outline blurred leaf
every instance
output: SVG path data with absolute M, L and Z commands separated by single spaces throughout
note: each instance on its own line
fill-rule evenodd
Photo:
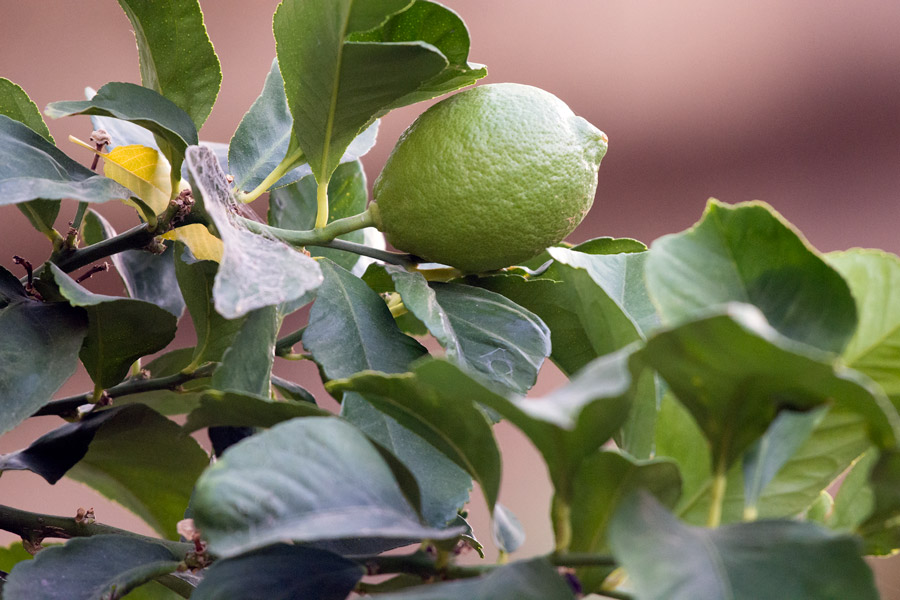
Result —
M 492 537 L 497 548 L 507 553 L 515 552 L 524 542 L 526 535 L 522 524 L 512 511 L 498 502 L 494 507 L 492 523 Z
M 314 176 L 308 175 L 290 185 L 272 191 L 269 199 L 268 222 L 274 226 L 291 230 L 309 230 L 314 229 L 317 211 L 317 188 Z M 328 185 L 329 223 L 335 219 L 357 215 L 365 210 L 367 201 L 367 186 L 362 164 L 357 160 L 338 165 Z M 311 246 L 306 249 L 315 257 L 326 256 L 344 269 L 352 269 L 359 259 L 359 255 L 339 250 Z M 338 239 L 359 243 L 364 243 L 364 235 L 361 229 L 338 237 Z
M 129 191 L 115 182 L 99 175 L 71 159 L 45 139 L 25 125 L 0 113 L 0 154 L 5 158 L 0 163 L 0 205 L 16 204 L 38 199 L 55 200 L 65 198 L 86 202 L 101 202 L 130 197 Z
M 336 3 L 312 3 L 295 0 L 286 0 L 279 5 L 274 17 L 274 31 L 279 64 L 285 86 L 285 92 L 293 121 L 293 142 L 305 155 L 319 183 L 327 182 L 350 142 L 376 119 L 395 106 L 397 102 L 445 70 L 449 62 L 435 47 L 424 43 L 390 44 L 346 41 L 348 35 L 357 31 L 365 31 L 381 25 L 389 16 L 407 7 L 410 0 L 385 0 L 376 4 L 341 0 Z
M 182 429 L 188 434 L 200 429 L 213 426 L 252 427 L 271 427 L 281 422 L 300 417 L 317 416 L 332 416 L 328 412 L 308 402 L 284 401 L 275 401 L 243 393 L 213 391 L 203 393 L 198 407 L 191 411 Z
M 421 510 L 424 521 L 431 526 L 442 527 L 455 518 L 459 510 L 468 502 L 473 479 L 460 467 L 424 439 L 356 394 L 345 393 L 341 405 L 341 416 L 356 426 L 371 439 L 392 453 L 412 472 L 421 494 Z
M 88 330 L 86 317 L 83 311 L 63 303 L 40 302 L 28 296 L 21 284 L 11 273 L 0 267 L 0 341 L 0 396 L 3 400 L 3 410 L 0 414 L 0 435 L 12 429 L 46 403 L 75 371 L 78 364 L 77 354 Z
M 202 147 L 191 147 L 186 156 L 196 200 L 211 218 L 224 244 L 224 250 L 213 288 L 214 304 L 217 312 L 228 320 L 244 315 L 252 310 L 293 300 L 318 287 L 322 281 L 321 270 L 315 261 L 282 242 L 252 233 L 241 224 L 232 210 L 234 203 L 230 186 L 212 151 Z
M 897 256 L 876 250 L 856 250 L 826 254 L 826 259 L 846 280 L 855 299 L 859 316 L 859 325 L 842 356 L 847 365 L 864 373 L 877 382 L 896 406 L 900 409 L 900 304 L 897 300 L 900 295 L 900 260 Z
M 137 0 L 118 0 L 121 6 L 131 22 L 137 43 L 142 84 L 160 93 L 177 105 L 189 115 L 198 129 L 203 125 L 215 102 L 222 78 L 220 64 L 206 30 L 201 9 L 197 0 L 158 0 L 148 3 Z
M 750 303 L 758 307 L 772 327 L 784 336 L 825 351 L 840 353 L 853 334 L 857 322 L 855 304 L 846 283 L 781 216 L 764 203 L 753 202 L 730 206 L 710 199 L 702 220 L 688 231 L 660 238 L 653 244 L 646 270 L 648 288 L 664 322 L 671 324 L 680 323 L 709 308 L 732 302 Z
M 95 435 L 87 454 L 66 474 L 69 478 L 82 482 L 130 510 L 140 517 L 162 536 L 177 540 L 176 525 L 184 516 L 195 482 L 209 462 L 208 456 L 193 438 L 184 435 L 178 425 L 142 404 L 125 406 L 105 423 Z
M 465 370 L 523 394 L 534 385 L 541 365 L 550 352 L 550 330 L 537 316 L 499 294 L 471 286 L 452 283 L 428 283 L 421 273 L 409 272 L 399 267 L 387 266 L 386 270 L 391 276 L 404 304 L 428 329 L 446 351 L 446 356 Z
M 276 545 L 233 558 L 217 561 L 206 571 L 200 584 L 191 596 L 193 600 L 217 600 L 225 598 L 251 599 L 276 594 L 283 598 L 301 598 L 305 600 L 344 600 L 366 572 L 359 564 L 327 551 L 300 546 Z
M 642 493 L 620 504 L 609 526 L 609 539 L 615 557 L 627 571 L 635 593 L 643 600 L 716 600 L 721 599 L 746 600 L 762 598 L 769 600 L 877 600 L 878 596 L 871 571 L 861 557 L 859 543 L 851 537 L 834 535 L 815 524 L 790 521 L 761 521 L 723 526 L 712 530 L 683 525 L 648 494 Z
M 10 572 L 14 566 L 20 562 L 27 560 L 31 560 L 33 557 L 24 547 L 21 541 L 12 542 L 8 547 L 0 547 L 0 570 L 6 573 Z M 3 586 L 0 586 L 1 591 Z
M 95 384 L 103 388 L 111 387 L 124 379 L 135 360 L 163 349 L 174 339 L 177 323 L 176 317 L 157 305 L 138 300 L 95 294 L 78 284 L 53 264 L 49 263 L 50 272 L 60 294 L 73 306 L 82 307 L 86 310 L 88 319 L 88 331 L 79 355 L 85 367 Z
M 117 118 L 134 123 L 149 130 L 154 134 L 158 147 L 168 161 L 171 168 L 172 188 L 176 186 L 180 178 L 181 166 L 187 146 L 198 144 L 197 129 L 188 114 L 171 101 L 153 90 L 133 84 L 120 82 L 112 82 L 101 87 L 91 100 L 56 102 L 49 104 L 44 113 L 53 118 L 76 115 L 91 115 Z
M 714 464 L 729 467 L 755 441 L 763 434 L 781 409 L 807 410 L 833 400 L 837 405 L 858 413 L 867 420 L 872 441 L 881 446 L 894 445 L 900 417 L 877 387 L 860 374 L 832 364 L 828 355 L 785 338 L 769 326 L 760 312 L 748 304 L 733 304 L 726 307 L 724 314 L 712 314 L 657 333 L 649 339 L 641 354 L 642 360 L 657 371 L 691 413 L 710 444 Z
M 452 387 L 441 390 L 417 376 L 426 366 L 418 365 L 411 374 L 390 375 L 366 371 L 347 379 L 331 381 L 326 387 L 331 392 L 355 392 L 360 394 L 377 409 L 395 419 L 402 425 L 420 436 L 462 468 L 480 483 L 489 507 L 493 511 L 499 491 L 501 468 L 500 455 L 487 417 L 475 403 L 476 398 L 460 394 L 447 396 Z
M 870 449 L 861 456 L 855 462 L 842 481 L 834 502 L 834 508 L 828 523 L 830 527 L 838 530 L 853 531 L 872 514 L 875 502 L 875 496 L 872 488 L 869 484 L 869 479 L 873 468 L 880 458 L 880 453 L 875 449 Z
M 196 523 L 209 541 L 211 551 L 225 558 L 285 540 L 300 542 L 372 537 L 409 539 L 444 538 L 458 535 L 458 529 L 438 530 L 423 526 L 401 491 L 388 465 L 368 439 L 351 425 L 338 419 L 313 417 L 288 421 L 247 439 L 227 451 L 197 482 L 192 503 Z M 359 477 L 360 473 L 367 474 L 363 482 Z
M 877 555 L 890 555 L 895 553 L 900 546 L 900 491 L 900 452 L 895 448 L 875 452 L 871 452 L 865 456 L 874 455 L 874 459 L 863 460 L 862 473 L 868 473 L 868 481 L 861 494 L 856 494 L 858 500 L 863 500 L 863 509 L 869 508 L 866 518 L 855 528 L 855 532 L 865 540 L 865 553 Z
M 170 312 L 177 318 L 183 313 L 185 305 L 175 277 L 174 253 L 170 245 L 162 255 L 140 250 L 127 250 L 114 254 L 109 257 L 122 281 L 129 297 L 152 303 Z M 108 221 L 101 215 L 89 208 L 84 215 L 82 231 L 83 240 L 88 245 L 116 236 L 116 232 Z
M 531 560 L 517 562 L 500 567 L 481 577 L 421 586 L 394 593 L 378 594 L 379 600 L 574 600 L 575 596 L 570 588 L 552 565 L 543 558 L 536 558 Z
M 124 535 L 99 535 L 72 539 L 64 545 L 45 548 L 33 560 L 19 563 L 10 575 L 3 589 L 3 599 L 8 600 L 89 600 L 118 597 L 158 576 L 175 571 L 181 559 L 163 545 Z

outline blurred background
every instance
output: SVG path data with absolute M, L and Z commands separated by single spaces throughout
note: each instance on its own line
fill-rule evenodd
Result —
M 864 246 L 900 253 L 900 1 L 874 0 L 865 3 L 761 0 L 740 3 L 694 0 L 671 3 L 577 0 L 553 3 L 537 0 L 442 0 L 466 20 L 472 39 L 470 61 L 488 65 L 487 82 L 516 81 L 548 89 L 610 136 L 610 150 L 602 165 L 596 202 L 588 218 L 569 239 L 576 242 L 603 235 L 633 237 L 648 243 L 658 236 L 682 230 L 698 220 L 709 196 L 731 203 L 755 199 L 766 200 L 802 231 L 813 245 L 824 251 Z M 41 109 L 51 101 L 82 99 L 85 85 L 97 88 L 110 80 L 140 83 L 136 49 L 129 22 L 114 0 L 0 0 L 0 75 L 20 84 Z M 218 101 L 200 136 L 203 140 L 227 142 L 241 118 L 260 91 L 275 52 L 270 23 L 276 0 L 207 0 L 203 3 L 208 31 L 221 60 L 224 80 Z M 519 515 L 530 537 L 518 555 L 542 554 L 552 547 L 548 515 L 550 490 L 537 453 L 517 432 L 501 424 L 498 428 L 506 462 L 501 501 Z M 0 480 L 0 503 L 38 511 L 73 515 L 79 506 L 95 506 L 99 521 L 148 531 L 128 513 L 65 478 L 53 488 L 31 473 L 7 472 Z M 37 266 L 50 252 L 47 243 L 15 208 L 0 212 L 0 265 L 20 275 L 12 254 L 22 255 Z M 418 105 L 393 112 L 383 120 L 377 147 L 363 159 L 371 183 L 376 177 L 400 133 L 426 106 Z M 87 116 L 47 123 L 62 149 L 87 164 L 91 156 L 65 141 L 70 133 L 86 140 L 92 130 Z M 0 439 L 0 453 L 18 449 L 60 422 L 40 417 Z M 900 598 L 897 561 L 875 561 L 884 598 Z M 279 366 L 280 374 L 300 381 L 324 398 L 315 369 L 293 363 Z M 134 210 L 109 204 L 100 209 L 120 231 L 137 223 Z M 477 492 L 473 497 L 476 534 L 490 546 L 487 522 Z M 551 365 L 543 372 L 535 393 L 544 393 L 562 383 Z M 60 396 L 82 392 L 91 386 L 81 372 L 60 391 Z M 115 290 L 115 276 L 107 273 L 90 280 L 94 289 Z M 56 228 L 64 230 L 76 207 L 65 202 Z M 10 535 L 0 534 L 0 544 L 14 540 Z

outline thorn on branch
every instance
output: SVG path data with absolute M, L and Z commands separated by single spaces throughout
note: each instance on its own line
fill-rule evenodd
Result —
M 92 277 L 96 273 L 108 271 L 110 269 L 110 265 L 108 262 L 104 262 L 103 264 L 97 265 L 92 266 L 88 271 L 84 273 L 76 279 L 76 283 L 80 283 Z
M 100 151 L 106 146 L 111 143 L 111 138 L 107 131 L 101 129 L 93 131 L 89 139 L 94 143 L 97 150 Z M 95 153 L 91 167 L 91 171 L 96 171 L 99 159 L 99 155 Z

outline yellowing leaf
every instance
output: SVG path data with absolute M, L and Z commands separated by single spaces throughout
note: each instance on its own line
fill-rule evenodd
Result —
M 194 256 L 199 260 L 211 260 L 216 262 L 220 262 L 223 254 L 224 246 L 222 240 L 212 235 L 204 225 L 197 223 L 193 223 L 170 231 L 162 236 L 164 239 L 177 240 L 182 242 L 189 247 Z

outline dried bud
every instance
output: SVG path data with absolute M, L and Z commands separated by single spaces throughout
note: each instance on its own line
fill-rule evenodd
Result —
M 111 144 L 111 137 L 106 130 L 100 129 L 92 132 L 90 137 L 90 141 L 96 145 L 98 150 L 110 144 Z

